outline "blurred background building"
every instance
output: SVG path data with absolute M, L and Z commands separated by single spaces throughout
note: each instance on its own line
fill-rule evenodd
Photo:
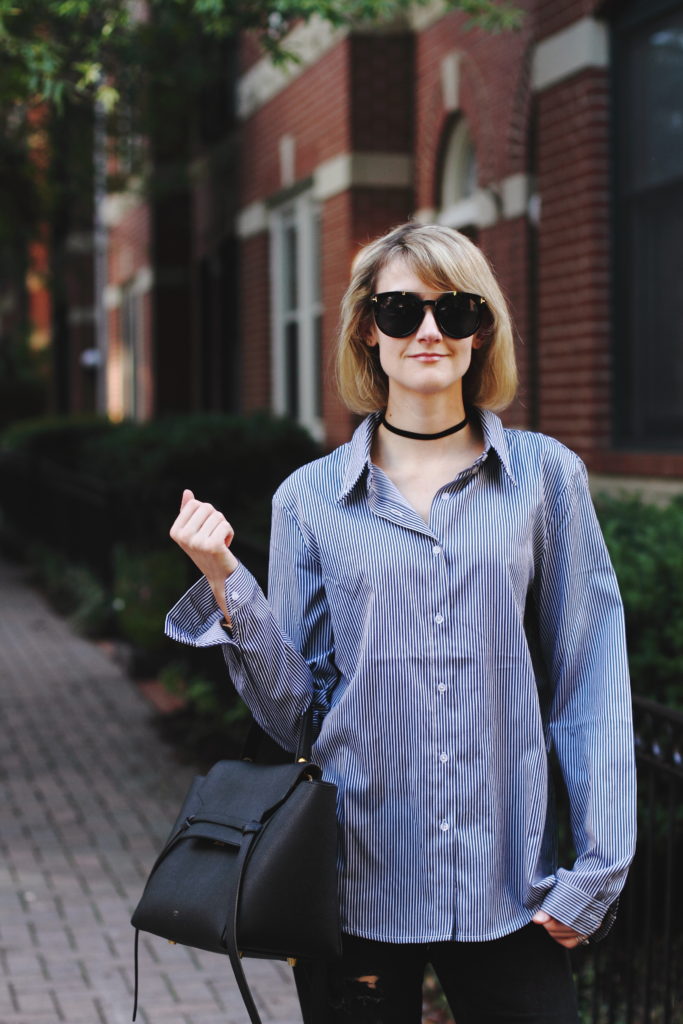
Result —
M 248 411 L 262 407 L 294 416 L 328 447 L 347 439 L 354 422 L 335 394 L 332 364 L 339 305 L 354 254 L 361 243 L 407 218 L 452 225 L 476 240 L 491 259 L 515 313 L 522 388 L 506 422 L 551 433 L 579 452 L 593 472 L 623 479 L 683 476 L 683 290 L 679 284 L 683 231 L 683 4 L 678 0 L 626 0 L 609 4 L 583 0 L 525 0 L 522 30 L 497 34 L 465 29 L 465 16 L 432 3 L 390 29 L 338 30 L 320 19 L 292 28 L 287 45 L 300 57 L 295 64 L 275 66 L 250 36 L 224 43 L 207 55 L 221 70 L 212 87 L 182 117 L 182 130 L 149 142 L 130 133 L 113 154 L 103 122 L 95 127 L 94 180 L 77 198 L 63 243 L 64 285 L 61 308 L 51 312 L 62 322 L 54 406 L 60 411 L 100 410 L 115 419 L 197 410 Z M 30 293 L 39 345 L 48 313 L 34 275 Z M 143 150 L 152 167 L 152 192 L 136 189 L 135 155 Z

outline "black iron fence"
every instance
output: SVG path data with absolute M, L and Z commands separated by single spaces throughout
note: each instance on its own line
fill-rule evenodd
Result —
M 639 832 L 636 856 L 622 897 L 617 921 L 610 936 L 604 941 L 577 953 L 575 962 L 583 1021 L 587 1024 L 683 1024 L 683 800 L 683 713 L 666 708 L 640 697 L 635 697 L 634 708 L 639 789 Z

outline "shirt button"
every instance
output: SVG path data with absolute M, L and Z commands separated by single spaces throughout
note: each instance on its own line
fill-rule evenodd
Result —
M 451 497 L 451 494 L 447 492 L 443 492 L 441 496 L 441 500 L 445 502 L 449 501 Z
M 439 757 L 440 762 L 446 764 L 449 760 L 449 756 L 446 752 L 442 752 Z
M 240 596 L 239 591 L 235 590 L 231 592 L 230 596 L 232 600 L 238 600 Z
M 444 621 L 444 616 L 439 613 L 434 616 L 434 620 L 436 624 L 442 624 Z
M 439 693 L 443 693 L 447 690 L 447 686 L 443 683 L 440 683 L 437 685 L 437 689 Z
M 443 819 L 440 823 L 440 829 L 444 832 L 448 831 L 449 829 L 449 825 L 448 821 L 444 820 Z
M 432 547 L 432 551 L 435 556 L 436 556 L 442 553 L 442 549 L 440 545 L 436 545 Z

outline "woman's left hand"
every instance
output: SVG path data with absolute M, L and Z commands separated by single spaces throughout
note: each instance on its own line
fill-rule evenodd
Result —
M 584 943 L 587 936 L 564 924 L 554 918 L 547 913 L 541 910 L 536 913 L 532 919 L 533 922 L 544 927 L 551 937 L 561 945 L 571 950 Z

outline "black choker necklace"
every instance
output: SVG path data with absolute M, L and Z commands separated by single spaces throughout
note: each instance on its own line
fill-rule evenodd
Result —
M 433 440 L 443 438 L 453 434 L 463 429 L 468 423 L 468 415 L 461 421 L 452 427 L 436 433 L 420 433 L 404 430 L 396 427 L 387 422 L 383 413 L 380 423 L 389 431 L 400 436 L 416 440 Z

